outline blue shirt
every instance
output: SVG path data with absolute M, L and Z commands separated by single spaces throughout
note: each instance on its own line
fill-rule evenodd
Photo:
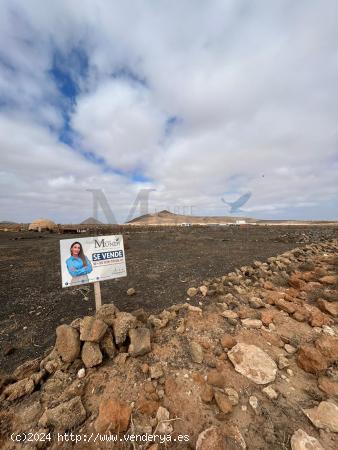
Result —
M 85 256 L 87 264 L 88 265 L 84 267 L 82 259 L 78 257 L 70 256 L 66 261 L 68 271 L 71 276 L 79 276 L 88 274 L 93 271 L 91 263 L 87 257 L 88 256 Z

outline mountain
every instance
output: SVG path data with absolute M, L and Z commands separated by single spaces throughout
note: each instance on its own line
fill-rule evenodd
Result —
M 82 222 L 80 223 L 85 225 L 87 224 L 88 225 L 98 225 L 103 224 L 102 222 L 92 217 L 90 217 L 88 218 Z

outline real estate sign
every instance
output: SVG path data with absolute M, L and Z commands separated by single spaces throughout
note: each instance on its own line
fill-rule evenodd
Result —
M 127 275 L 126 268 L 125 254 L 122 235 L 114 235 L 110 236 L 103 236 L 68 239 L 60 240 L 61 273 L 62 275 L 62 286 L 67 287 L 89 283 L 98 282 L 110 279 L 122 277 Z

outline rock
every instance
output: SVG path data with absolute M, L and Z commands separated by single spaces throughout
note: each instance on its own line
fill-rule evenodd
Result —
M 235 370 L 248 378 L 258 384 L 266 384 L 275 380 L 277 369 L 276 363 L 270 358 L 270 356 L 257 346 L 239 343 L 228 352 L 228 356 L 235 368 Z
M 291 314 L 295 313 L 296 309 L 296 307 L 293 303 L 286 301 L 282 299 L 279 299 L 275 301 L 275 305 L 280 309 L 283 311 L 288 312 L 286 313 Z
M 289 367 L 290 363 L 288 359 L 285 356 L 281 355 L 280 357 L 279 355 L 278 362 L 278 368 L 282 370 L 283 369 L 287 367 Z
M 330 275 L 326 275 L 328 276 L 321 277 L 319 280 L 320 283 L 322 284 L 329 285 L 333 285 L 337 284 L 338 280 L 336 276 Z
M 133 288 L 129 288 L 127 291 L 127 295 L 130 296 L 134 295 L 136 294 L 136 290 Z
M 204 384 L 201 390 L 200 396 L 202 400 L 203 401 L 207 403 L 211 402 L 214 396 L 213 388 L 209 385 L 208 384 Z
M 320 372 L 325 370 L 328 366 L 328 362 L 318 350 L 311 346 L 305 345 L 300 347 L 298 353 L 297 358 L 297 362 L 298 366 L 302 368 L 305 372 L 316 374 Z
M 225 394 L 227 395 L 229 400 L 231 404 L 231 405 L 235 406 L 238 404 L 239 400 L 239 396 L 236 390 L 235 390 L 231 388 L 228 388 L 224 389 Z
M 113 327 L 115 340 L 116 344 L 123 344 L 126 339 L 128 333 L 130 329 L 134 328 L 136 323 L 136 319 L 132 314 L 125 312 L 121 312 L 117 313 L 116 317 L 113 322 Z
M 291 444 L 291 449 L 294 450 L 325 450 L 320 444 L 317 439 L 309 435 L 304 431 L 302 429 L 298 429 L 293 435 L 290 442 Z
M 103 337 L 100 342 L 100 346 L 101 348 L 103 353 L 107 356 L 112 359 L 117 355 L 118 351 L 114 343 L 114 341 L 112 333 L 110 329 L 108 329 Z
M 204 297 L 208 294 L 208 287 L 204 285 L 203 285 L 199 287 L 200 292 L 201 292 Z
M 85 377 L 86 373 L 84 368 L 82 368 L 78 370 L 77 375 L 78 378 L 81 379 Z
M 321 336 L 320 338 L 316 340 L 315 345 L 316 348 L 326 357 L 331 361 L 329 362 L 335 362 L 338 358 L 338 339 L 334 337 L 330 336 Z
M 188 305 L 188 311 L 200 313 L 201 314 L 203 312 L 201 308 L 191 305 Z
M 207 382 L 208 384 L 216 387 L 223 388 L 226 386 L 227 382 L 226 378 L 224 374 L 216 370 L 212 370 L 208 373 L 207 378 Z
M 55 347 L 57 352 L 60 356 L 63 361 L 68 362 L 72 362 L 79 357 L 80 353 L 80 341 L 79 332 L 74 328 L 68 325 L 61 325 L 56 328 L 56 340 Z
M 302 290 L 305 284 L 305 282 L 295 274 L 292 274 L 289 278 L 288 283 L 289 281 L 289 285 L 296 289 Z
M 81 401 L 81 398 L 78 396 L 66 402 L 62 403 L 56 407 L 45 411 L 45 423 L 48 426 L 52 426 L 59 430 L 67 430 L 78 426 L 85 421 L 86 417 L 86 412 Z M 44 424 L 40 425 L 44 426 Z
M 262 392 L 265 393 L 268 398 L 272 400 L 278 398 L 278 393 L 271 387 L 273 386 L 268 386 L 264 388 L 263 387 Z
M 134 357 L 145 355 L 151 351 L 150 331 L 148 328 L 138 328 L 129 330 L 130 343 L 128 351 L 129 354 Z
M 99 344 L 92 342 L 85 342 L 82 349 L 81 357 L 83 362 L 87 368 L 93 367 L 102 363 L 102 354 L 100 349 Z
M 300 311 L 296 311 L 293 315 L 292 317 L 297 321 L 300 322 L 304 322 L 308 319 L 307 314 L 304 314 L 304 313 Z
M 251 319 L 247 318 L 249 319 L 243 319 L 242 321 L 242 325 L 246 327 L 246 328 L 250 328 L 259 329 L 262 327 L 262 323 L 261 320 L 255 319 Z
M 193 362 L 200 364 L 203 362 L 203 350 L 201 346 L 201 345 L 196 342 L 191 342 L 190 345 L 190 354 Z
M 313 327 L 321 327 L 324 325 L 328 325 L 332 323 L 332 319 L 331 319 L 319 310 L 312 310 L 310 314 L 310 325 Z
M 318 306 L 323 312 L 328 313 L 334 317 L 338 317 L 338 302 L 329 302 L 323 299 L 320 299 L 316 301 Z
M 251 297 L 253 298 L 249 298 L 249 303 L 252 308 L 257 309 L 262 308 L 266 305 L 265 304 L 260 298 L 256 297 Z
M 230 349 L 237 344 L 237 342 L 235 338 L 232 335 L 228 334 L 224 334 L 220 340 L 221 346 L 225 349 Z
M 273 321 L 275 314 L 273 311 L 267 310 L 263 310 L 261 313 L 261 320 L 264 326 L 269 326 Z
M 6 386 L 3 392 L 4 397 L 9 401 L 13 401 L 25 395 L 27 395 L 33 392 L 35 386 L 33 380 L 32 380 L 28 378 L 25 378 L 13 384 Z
M 196 296 L 196 295 L 198 291 L 198 289 L 192 287 L 187 290 L 187 294 L 189 297 L 193 297 Z
M 196 446 L 196 450 L 231 450 L 228 446 L 225 441 L 225 437 L 221 430 L 214 426 L 207 429 L 200 433 L 197 439 Z
M 297 352 L 297 349 L 291 345 L 290 344 L 286 344 L 285 343 L 284 348 L 288 354 L 292 355 L 293 354 Z
M 330 396 L 337 396 L 338 398 L 338 382 L 333 380 L 333 379 L 326 377 L 322 376 L 324 377 L 319 377 L 318 381 L 318 385 L 321 390 L 325 392 Z
M 96 318 L 101 320 L 107 324 L 108 326 L 112 326 L 117 313 L 119 312 L 118 308 L 113 304 L 112 303 L 110 304 L 104 304 L 100 307 L 96 313 Z
M 181 334 L 183 334 L 185 331 L 185 323 L 184 319 L 182 319 L 179 321 L 179 325 L 176 329 L 176 333 Z
M 106 399 L 102 400 L 99 406 L 99 413 L 97 418 L 94 424 L 95 431 L 98 433 L 103 433 L 114 432 L 112 433 L 124 432 L 128 429 L 129 425 L 132 408 L 128 404 L 123 403 L 116 399 Z
M 158 363 L 150 367 L 150 376 L 151 378 L 156 379 L 161 378 L 164 374 L 163 369 L 161 363 Z
M 161 319 L 157 317 L 154 315 L 150 315 L 148 319 L 148 323 L 154 327 L 154 328 L 159 329 L 163 328 L 168 324 L 169 320 L 170 319 L 166 318 Z
M 40 358 L 38 358 L 31 360 L 27 361 L 15 369 L 12 374 L 12 377 L 17 380 L 20 380 L 24 378 L 27 378 L 35 372 L 39 371 L 40 367 Z
M 214 394 L 215 400 L 221 412 L 222 412 L 225 414 L 227 414 L 231 412 L 232 410 L 232 405 L 228 397 L 222 393 L 218 391 L 215 391 Z
M 222 318 L 223 317 L 229 319 L 238 319 L 239 316 L 238 315 L 236 312 L 230 310 L 226 310 L 221 313 Z
M 96 318 L 91 316 L 87 316 L 83 318 L 80 327 L 80 337 L 81 341 L 95 342 L 98 343 L 102 339 L 106 332 L 108 327 L 106 323 L 99 319 L 94 319 Z
M 306 415 L 317 428 L 329 429 L 332 432 L 338 433 L 338 406 L 331 402 L 326 401 L 322 401 L 318 406 L 311 409 L 307 409 L 303 410 Z
M 157 423 L 157 428 L 156 426 L 157 433 L 162 434 L 171 434 L 173 430 L 173 428 L 170 422 L 168 422 L 168 421 L 170 417 L 169 411 L 165 408 L 161 406 L 160 406 L 157 411 L 156 415 Z
M 256 396 L 250 396 L 249 398 L 249 402 L 250 406 L 255 410 L 253 411 L 256 411 L 258 407 L 258 400 Z

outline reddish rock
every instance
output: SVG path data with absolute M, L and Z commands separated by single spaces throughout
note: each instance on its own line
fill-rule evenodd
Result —
M 160 402 L 143 399 L 138 401 L 136 405 L 136 409 L 143 414 L 149 416 L 154 416 L 156 413 L 160 405 L 159 403 Z
M 296 311 L 293 315 L 292 317 L 299 322 L 303 322 L 307 321 L 308 317 L 307 315 L 300 311 Z
M 57 327 L 56 330 L 56 339 L 55 348 L 57 352 L 61 358 L 64 362 L 72 362 L 79 357 L 80 353 L 80 339 L 78 331 L 72 327 L 64 324 Z
M 327 359 L 315 348 L 311 346 L 301 346 L 298 352 L 297 358 L 297 362 L 298 366 L 302 368 L 305 372 L 316 374 L 327 369 L 328 365 Z
M 223 348 L 226 348 L 231 349 L 235 344 L 236 346 L 237 342 L 235 338 L 229 334 L 224 334 L 220 340 L 220 342 Z
M 301 274 L 301 278 L 305 281 L 308 282 L 313 281 L 317 280 L 315 279 L 317 278 L 315 273 L 311 271 L 306 271 L 308 272 L 304 272 Z
M 282 310 L 290 314 L 292 314 L 295 312 L 297 308 L 296 307 L 293 303 L 285 301 L 286 300 L 280 299 L 275 302 L 275 305 Z
M 315 345 L 318 350 L 326 357 L 332 362 L 338 360 L 338 339 L 334 337 L 325 335 L 324 335 L 320 337 L 320 338 L 316 340 Z
M 217 391 L 213 393 L 217 404 L 221 412 L 222 412 L 225 414 L 227 414 L 231 412 L 232 410 L 232 405 L 227 396 L 220 392 Z
M 263 310 L 261 313 L 261 320 L 264 326 L 268 326 L 271 322 L 272 323 L 274 318 L 275 312 L 268 309 L 267 310 Z
M 263 288 L 267 290 L 274 290 L 275 288 L 275 287 L 271 282 L 267 281 L 266 280 L 263 284 Z
M 91 316 L 87 316 L 83 318 L 80 324 L 80 337 L 81 341 L 95 342 L 98 343 L 102 339 L 106 332 L 108 327 L 106 323 L 99 319 L 95 319 L 95 318 Z
M 128 428 L 132 409 L 129 405 L 122 403 L 116 399 L 109 399 L 107 400 L 102 400 L 99 406 L 99 414 L 94 424 L 96 432 L 101 433 L 106 433 L 109 431 L 114 432 L 112 433 L 125 432 Z
M 213 388 L 209 385 L 208 384 L 204 384 L 201 389 L 200 396 L 202 400 L 203 401 L 207 403 L 211 402 L 214 396 Z
M 317 302 L 318 307 L 323 311 L 323 312 L 328 313 L 334 317 L 338 317 L 338 302 L 329 302 L 323 299 L 319 299 Z
M 207 378 L 207 383 L 213 386 L 220 387 L 218 388 L 223 388 L 226 386 L 227 382 L 226 378 L 224 374 L 216 370 L 212 370 L 208 373 Z
M 290 276 L 288 281 L 290 286 L 296 289 L 303 290 L 305 283 L 300 277 L 302 275 L 298 274 L 295 273 Z
M 328 285 L 334 285 L 338 283 L 338 280 L 336 276 L 332 275 L 328 275 L 319 279 L 320 283 Z
M 237 313 L 239 318 L 243 319 L 247 319 L 247 318 L 251 319 L 255 319 L 259 317 L 259 313 L 256 310 L 249 308 L 242 307 Z
M 322 376 L 324 377 L 319 377 L 318 381 L 318 385 L 321 390 L 325 392 L 330 396 L 338 396 L 338 383 L 330 378 L 326 377 Z
M 324 325 L 328 325 L 332 323 L 332 319 L 331 319 L 320 311 L 318 310 L 312 310 L 310 314 L 310 325 L 314 327 L 321 327 Z

